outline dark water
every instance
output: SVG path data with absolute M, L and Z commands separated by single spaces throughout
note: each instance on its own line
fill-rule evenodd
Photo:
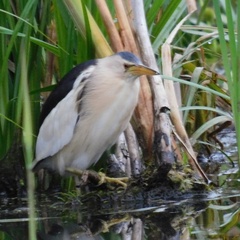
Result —
M 98 204 L 89 209 L 84 205 L 78 203 L 72 204 L 64 204 L 56 198 L 50 199 L 42 196 L 41 203 L 37 208 L 38 239 L 44 239 L 48 240 L 53 239 L 118 239 L 236 239 L 240 235 L 239 222 L 239 209 L 240 192 L 234 188 L 230 188 L 225 190 L 221 189 L 212 192 L 206 195 L 197 195 L 190 199 L 177 202 L 171 201 L 155 203 L 157 206 L 138 208 L 137 203 L 124 203 L 126 210 L 122 210 L 123 207 L 116 204 L 115 206 L 106 205 L 98 206 Z M 17 200 L 12 199 L 1 205 L 0 239 L 27 239 L 28 229 L 28 217 L 26 203 L 23 198 L 21 203 Z
M 72 196 L 52 194 L 47 196 L 37 196 L 37 210 L 36 215 L 38 238 L 43 240 L 74 239 L 88 240 L 93 239 L 131 240 L 152 239 L 240 239 L 240 178 L 235 156 L 237 152 L 234 132 L 229 131 L 221 133 L 220 137 L 225 146 L 224 155 L 220 150 L 214 153 L 204 162 L 206 171 L 209 171 L 209 177 L 220 186 L 206 193 L 194 193 L 181 200 L 175 201 L 163 201 L 159 199 L 150 200 L 118 201 L 96 201 L 87 201 L 80 203 L 77 198 L 73 198 L 65 204 L 63 200 Z M 28 212 L 26 199 L 13 199 L 0 198 L 0 240 L 17 240 L 28 239 Z M 234 162 L 229 161 L 225 154 L 227 154 Z

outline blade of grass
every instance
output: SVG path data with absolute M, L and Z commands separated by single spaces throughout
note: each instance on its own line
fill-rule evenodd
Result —
M 215 112 L 220 115 L 232 118 L 228 113 L 219 109 L 210 107 L 202 106 L 185 106 L 187 107 L 183 107 L 179 108 L 180 111 L 184 111 L 197 110 L 205 110 Z
M 96 48 L 96 52 L 98 57 L 103 57 L 108 56 L 112 54 L 112 51 L 110 47 L 94 19 L 93 18 L 90 12 L 87 10 L 88 17 L 90 26 L 92 31 L 92 37 L 94 44 Z M 70 13 L 72 18 L 81 34 L 86 37 L 86 29 L 81 1 L 73 0 L 64 0 L 64 2 Z
M 239 67 L 240 61 L 240 54 L 238 50 L 237 50 L 240 44 L 237 40 L 239 40 L 240 30 L 240 7 L 237 3 L 237 24 L 233 21 L 233 17 L 231 3 L 230 1 L 225 1 L 226 8 L 226 12 L 228 31 L 229 41 L 226 40 L 225 31 L 222 20 L 219 1 L 213 1 L 213 5 L 215 10 L 216 16 L 217 25 L 219 33 L 219 37 L 222 54 L 222 58 L 226 76 L 228 80 L 228 85 L 230 93 L 232 108 L 236 130 L 237 138 L 238 149 L 240 149 L 240 106 L 240 95 L 239 91 L 240 85 L 240 77 L 239 79 L 240 73 Z M 237 37 L 235 33 L 234 25 L 237 30 Z M 240 151 L 238 152 L 239 158 L 240 163 Z
M 229 116 L 220 116 L 216 117 L 210 120 L 205 123 L 198 129 L 197 129 L 191 137 L 190 139 L 193 146 L 196 142 L 198 138 L 199 140 L 199 137 L 209 129 L 214 126 L 220 123 L 231 120 L 231 117 Z
M 178 78 L 166 76 L 165 75 L 161 75 L 162 78 L 165 79 L 174 81 L 185 84 L 191 86 L 204 90 L 207 92 L 212 93 L 225 99 L 229 99 L 231 98 L 227 95 L 222 93 L 209 88 L 201 85 L 199 84 L 198 84 L 184 80 Z
M 27 33 L 25 38 L 22 39 L 20 51 L 20 58 L 21 58 L 20 62 L 21 66 L 20 87 L 19 91 L 21 94 L 20 98 L 23 105 L 23 130 L 22 134 L 24 154 L 26 166 L 27 176 L 27 188 L 28 196 L 29 218 L 29 239 L 36 240 L 36 234 L 35 211 L 34 187 L 34 176 L 30 168 L 32 162 L 33 156 L 33 141 L 32 134 L 33 130 L 32 119 L 30 99 L 29 93 L 28 78 L 28 64 L 27 55 L 29 50 L 28 46 L 29 42 L 29 36 L 30 32 L 27 25 L 25 27 Z
M 152 34 L 154 38 L 153 41 L 153 48 L 154 52 L 158 52 L 159 47 L 162 45 L 169 35 L 169 34 L 176 25 L 178 20 L 186 9 L 186 5 L 185 0 L 183 1 L 175 0 L 177 1 L 171 1 L 159 22 L 153 30 L 151 34 Z
M 197 88 L 191 87 L 189 87 L 187 93 L 185 94 L 189 97 L 187 97 L 187 101 L 185 105 L 187 106 L 191 106 L 196 92 L 197 90 Z M 202 66 L 200 69 L 200 67 L 196 67 L 194 70 L 192 77 L 192 78 L 191 82 L 196 83 L 198 83 L 200 76 L 203 70 Z M 187 109 L 184 113 L 183 118 L 183 122 L 185 126 L 187 120 L 188 114 L 190 109 Z
M 149 26 L 154 23 L 154 21 L 157 15 L 161 9 L 162 6 L 164 2 L 164 0 L 157 0 L 159 1 L 154 1 L 151 7 L 147 12 L 146 15 L 147 25 Z M 149 4 L 144 7 L 148 7 L 150 6 L 150 2 Z

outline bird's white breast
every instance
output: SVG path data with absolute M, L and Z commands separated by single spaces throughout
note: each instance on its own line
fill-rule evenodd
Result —
M 139 80 L 135 79 L 130 82 L 125 81 L 125 80 L 109 82 L 104 81 L 104 86 L 99 83 L 99 85 L 95 83 L 93 88 L 87 89 L 89 90 L 84 97 L 82 104 L 84 115 L 80 114 L 80 118 L 77 124 L 74 135 L 70 143 L 65 147 L 64 151 L 60 151 L 58 154 L 59 160 L 64 159 L 65 164 L 69 166 L 82 169 L 86 169 L 98 160 L 104 151 L 115 143 L 118 137 L 126 128 L 138 100 L 139 90 Z M 116 84 L 113 87 L 112 84 Z

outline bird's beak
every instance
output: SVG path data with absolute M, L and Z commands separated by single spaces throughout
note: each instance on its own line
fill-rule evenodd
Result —
M 139 76 L 144 75 L 158 75 L 160 74 L 156 71 L 143 65 L 133 65 L 135 66 L 130 66 L 127 71 L 133 75 Z

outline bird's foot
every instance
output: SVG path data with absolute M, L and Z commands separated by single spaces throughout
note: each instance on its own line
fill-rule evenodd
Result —
M 127 187 L 127 183 L 129 179 L 128 177 L 114 178 L 109 177 L 104 174 L 105 173 L 100 172 L 98 173 L 92 170 L 82 170 L 70 168 L 67 168 L 66 171 L 67 172 L 70 174 L 81 177 L 82 183 L 83 179 L 86 185 L 87 179 L 91 181 L 93 183 L 97 183 L 95 184 L 100 185 L 104 183 L 107 183 L 120 185 L 125 188 Z M 81 185 L 80 183 L 79 185 Z
M 124 187 L 125 188 L 127 187 L 127 183 L 129 179 L 128 177 L 115 178 L 107 177 L 104 173 L 100 172 L 99 171 L 100 181 L 99 180 L 98 185 L 100 185 L 104 183 L 109 183 L 113 184 L 112 183 L 120 185 Z

